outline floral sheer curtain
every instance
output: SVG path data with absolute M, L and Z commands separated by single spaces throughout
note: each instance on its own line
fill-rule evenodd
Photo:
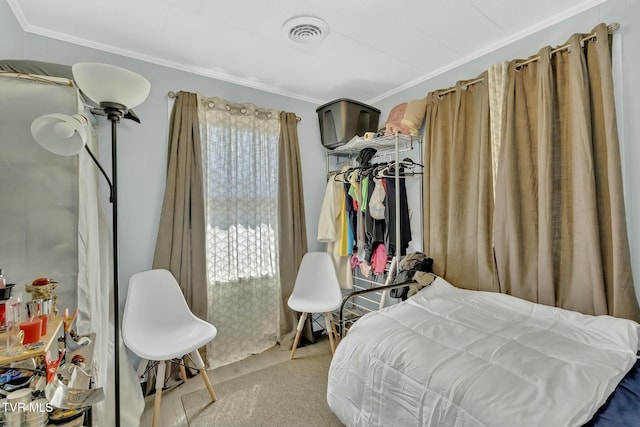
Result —
M 208 320 L 218 328 L 218 336 L 206 349 L 209 368 L 225 365 L 263 351 L 275 345 L 279 337 L 280 284 L 278 266 L 278 149 L 280 134 L 279 110 L 261 109 L 252 104 L 235 104 L 220 98 L 200 97 L 199 110 L 203 151 L 208 289 Z

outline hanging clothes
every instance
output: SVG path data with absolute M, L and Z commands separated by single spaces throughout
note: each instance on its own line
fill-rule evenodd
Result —
M 352 197 L 351 184 L 349 181 L 345 182 L 344 183 L 345 200 L 346 220 L 346 225 L 348 234 L 346 251 L 341 253 L 342 256 L 351 255 L 355 244 L 356 238 L 357 214 L 358 203 L 356 199 Z
M 384 217 L 385 209 L 385 201 L 386 193 L 384 190 L 381 178 L 373 178 L 373 169 L 366 172 L 368 175 L 367 195 L 368 202 L 364 217 L 365 240 L 363 260 L 367 262 L 371 263 L 372 256 L 376 245 L 384 242 L 386 230 L 386 222 Z
M 332 255 L 341 288 L 346 289 L 353 289 L 353 280 L 351 268 L 347 251 L 349 230 L 346 205 L 347 205 L 344 183 L 336 179 L 333 176 L 328 179 L 319 219 L 318 230 L 318 241 L 326 243 L 326 251 Z
M 411 234 L 409 213 L 405 182 L 403 178 L 399 179 L 399 187 L 397 190 L 395 178 L 385 178 L 386 190 L 386 196 L 385 217 L 387 224 L 386 244 L 387 248 L 387 253 L 392 256 L 396 255 L 396 221 L 400 221 L 400 256 L 405 255 L 408 245 L 412 238 Z M 396 219 L 396 203 L 398 203 L 400 208 L 400 217 Z M 404 173 L 400 168 L 400 176 Z
M 386 268 L 387 262 L 387 256 L 386 249 L 384 244 L 378 243 L 374 249 L 371 261 L 371 266 L 373 270 L 374 274 L 380 275 L 384 273 Z

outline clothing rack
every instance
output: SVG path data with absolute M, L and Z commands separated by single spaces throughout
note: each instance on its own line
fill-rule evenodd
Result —
M 391 154 L 394 160 L 381 164 L 376 174 L 382 173 L 382 177 L 395 180 L 396 201 L 394 205 L 395 215 L 395 251 L 386 270 L 386 277 L 383 284 L 379 282 L 358 277 L 354 277 L 354 281 L 366 282 L 381 289 L 379 302 L 364 296 L 358 296 L 364 288 L 356 286 L 356 290 L 345 296 L 343 300 L 343 307 L 339 314 L 339 322 L 341 334 L 344 334 L 346 322 L 351 323 L 355 318 L 343 319 L 344 306 L 349 300 L 350 306 L 362 312 L 372 311 L 371 306 L 377 304 L 379 309 L 383 308 L 388 290 L 393 288 L 392 282 L 402 257 L 401 210 L 399 199 L 400 180 L 416 175 L 420 175 L 424 172 L 412 170 L 418 167 L 423 167 L 422 162 L 415 162 L 409 158 L 401 159 L 400 152 L 413 150 L 415 142 L 421 142 L 421 137 L 396 133 L 377 138 L 364 142 L 358 139 L 353 147 L 342 146 L 330 153 L 327 158 L 327 169 L 329 169 L 329 155 L 339 158 L 344 157 L 351 161 L 363 148 L 374 148 L 378 150 L 374 158 Z M 356 166 L 344 171 L 332 171 L 327 174 L 329 179 L 335 179 L 336 175 L 358 169 L 362 166 Z M 368 307 L 359 304 L 354 300 L 356 296 L 371 305 Z M 346 311 L 356 316 L 359 314 L 346 308 Z M 420 160 L 423 154 L 419 149 Z

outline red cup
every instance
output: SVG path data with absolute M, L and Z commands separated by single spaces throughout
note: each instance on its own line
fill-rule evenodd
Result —
M 4 324 L 6 321 L 6 303 L 5 301 L 1 301 L 0 304 L 0 324 Z
M 41 337 L 42 326 L 42 322 L 40 318 L 36 317 L 33 317 L 19 324 L 19 328 L 24 332 L 23 341 L 23 345 L 31 344 L 39 341 Z
M 41 336 L 43 337 L 45 336 L 47 332 L 48 316 L 49 315 L 41 315 L 37 316 L 41 321 Z

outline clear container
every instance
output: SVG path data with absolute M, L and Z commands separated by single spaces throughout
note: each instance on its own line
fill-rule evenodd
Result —
M 19 327 L 20 319 L 20 310 L 21 296 L 14 296 L 3 302 L 5 307 L 5 321 L 1 328 L 3 333 L 0 342 L 0 355 L 12 355 L 14 351 L 19 351 L 20 349 L 18 344 L 21 342 L 21 331 Z

